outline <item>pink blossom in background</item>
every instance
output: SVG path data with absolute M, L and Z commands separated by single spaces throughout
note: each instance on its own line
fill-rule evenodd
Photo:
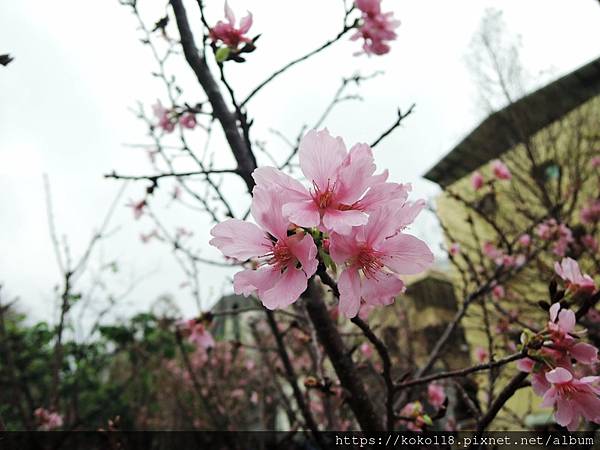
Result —
M 594 292 L 596 288 L 594 280 L 588 275 L 582 273 L 577 262 L 571 258 L 567 257 L 568 258 L 563 258 L 561 262 L 555 262 L 554 268 L 557 275 L 563 279 L 568 290 L 575 293 L 590 294 Z
M 591 166 L 592 168 L 596 168 L 600 167 L 600 156 L 594 156 L 590 161 Z
M 160 241 L 160 236 L 158 232 L 159 231 L 155 229 L 150 232 L 145 234 L 143 233 L 140 234 L 140 240 L 145 244 L 147 243 L 154 238 L 159 239 Z
M 524 234 L 519 237 L 518 242 L 521 246 L 526 247 L 528 247 L 531 243 L 531 236 L 528 234 Z
M 157 100 L 157 104 L 153 105 L 153 110 L 154 114 L 158 119 L 158 126 L 162 129 L 167 133 L 171 133 L 174 129 L 175 125 L 170 117 L 170 112 L 168 109 L 164 108 L 161 102 Z
M 205 327 L 202 323 L 198 323 L 195 319 L 190 319 L 182 324 L 187 333 L 189 333 L 188 338 L 189 342 L 193 343 L 202 348 L 207 349 L 211 348 L 215 346 L 215 342 L 211 334 Z
M 471 184 L 474 190 L 476 190 L 476 191 L 480 189 L 484 186 L 484 178 L 482 174 L 478 171 L 475 171 L 471 177 Z
M 588 377 L 584 377 L 580 379 L 574 378 L 572 373 L 568 370 L 562 367 L 558 367 L 546 373 L 546 379 L 551 385 L 544 395 L 541 407 L 554 407 L 555 410 L 554 417 L 557 423 L 563 426 L 566 426 L 569 431 L 576 431 L 579 425 L 581 417 L 590 422 L 600 423 L 600 400 L 598 397 L 600 391 L 597 386 L 600 378 L 595 376 Z
M 588 204 L 583 207 L 580 214 L 581 220 L 584 224 L 588 224 L 590 225 L 596 223 L 600 221 L 600 199 L 593 199 Z
M 38 408 L 34 411 L 34 415 L 38 422 L 38 429 L 41 431 L 48 431 L 53 430 L 59 428 L 63 425 L 63 419 L 61 415 L 56 412 L 50 411 L 43 408 Z
M 371 359 L 373 354 L 373 350 L 369 343 L 365 342 L 359 347 L 361 352 L 366 359 Z
M 145 208 L 147 204 L 145 199 L 138 201 L 130 201 L 128 205 L 127 206 L 131 208 L 133 212 L 135 220 L 137 220 L 143 215 L 144 211 Z
M 505 298 L 506 294 L 505 289 L 502 285 L 496 285 L 492 290 L 492 295 L 495 300 L 500 300 L 504 298 Z
M 195 114 L 191 113 L 185 113 L 180 117 L 179 122 L 184 128 L 190 129 L 194 129 L 197 124 Z
M 434 383 L 428 384 L 428 400 L 429 404 L 438 409 L 443 406 L 446 399 L 444 388 L 440 384 Z
M 368 55 L 382 55 L 387 53 L 391 50 L 388 42 L 396 39 L 398 34 L 394 31 L 401 23 L 394 19 L 393 12 L 381 13 L 381 0 L 355 0 L 356 7 L 362 12 L 362 22 L 357 31 L 351 38 L 351 40 L 363 39 L 363 52 Z
M 559 256 L 565 256 L 569 244 L 573 242 L 573 237 L 572 232 L 565 224 L 559 223 L 554 219 L 549 219 L 537 226 L 535 232 L 543 240 L 550 241 L 554 241 L 552 248 L 553 253 Z
M 479 346 L 475 348 L 475 356 L 476 360 L 480 363 L 484 363 L 488 361 L 489 357 L 489 354 L 487 350 L 480 346 Z
M 368 15 L 375 15 L 380 14 L 381 10 L 381 0 L 355 0 L 355 4 L 358 9 L 362 12 Z
M 411 431 L 420 432 L 426 424 L 423 418 L 423 407 L 420 401 L 416 401 L 406 404 L 401 410 L 399 415 L 405 419 L 400 421 Z
M 406 200 L 411 187 L 407 185 L 386 182 L 387 170 L 378 175 L 373 175 L 376 169 L 371 148 L 365 144 L 356 144 L 348 152 L 342 138 L 332 137 L 326 129 L 321 131 L 311 130 L 301 140 L 299 148 L 299 163 L 303 173 L 312 185 L 312 189 L 307 189 L 298 181 L 286 174 L 272 167 L 259 168 L 254 171 L 253 176 L 258 186 L 278 186 L 286 200 L 283 207 L 283 213 L 292 223 L 304 227 L 320 227 L 324 230 L 345 234 L 350 232 L 353 226 L 366 224 L 369 213 L 393 200 Z
M 259 260 L 258 269 L 246 269 L 234 275 L 234 292 L 246 296 L 256 293 L 267 309 L 283 308 L 296 301 L 307 288 L 307 280 L 317 271 L 317 249 L 311 236 L 302 232 L 294 233 L 288 236 L 289 222 L 282 214 L 283 204 L 287 198 L 277 187 L 271 188 L 258 186 L 254 187 L 251 212 L 258 225 L 236 219 L 230 219 L 215 226 L 211 231 L 213 238 L 209 243 L 218 248 L 226 256 L 242 261 L 254 258 Z
M 252 25 L 253 21 L 252 14 L 249 12 L 240 22 L 239 28 L 236 28 L 236 17 L 226 1 L 224 9 L 227 22 L 222 21 L 218 21 L 216 25 L 212 28 L 210 30 L 209 36 L 214 43 L 221 42 L 231 49 L 237 49 L 241 43 L 249 43 L 253 41 L 246 36 Z
M 340 293 L 340 310 L 348 318 L 354 317 L 358 314 L 361 302 L 374 305 L 389 305 L 404 289 L 404 284 L 396 274 L 417 274 L 427 269 L 433 262 L 433 255 L 426 243 L 415 237 L 402 233 L 401 230 L 411 223 L 424 206 L 423 202 L 407 203 L 400 206 L 388 205 L 371 214 L 366 225 L 354 227 L 349 235 L 331 233 L 330 254 L 333 260 L 344 267 L 339 278 L 338 285 Z
M 491 162 L 491 167 L 494 175 L 497 179 L 502 180 L 509 180 L 512 178 L 512 174 L 506 165 L 500 160 L 496 159 Z
M 588 234 L 582 237 L 581 240 L 587 249 L 591 250 L 594 252 L 598 252 L 599 248 L 600 250 L 600 245 L 594 236 Z
M 461 249 L 461 247 L 459 243 L 452 243 L 449 248 L 449 251 L 450 255 L 455 256 L 456 256 L 460 253 Z

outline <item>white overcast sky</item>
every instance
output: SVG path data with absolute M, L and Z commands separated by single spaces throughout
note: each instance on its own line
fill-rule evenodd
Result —
M 122 145 L 126 143 L 146 143 L 144 127 L 127 110 L 139 100 L 149 105 L 165 95 L 159 84 L 149 75 L 155 65 L 147 49 L 139 43 L 134 17 L 116 0 L 4 0 L 0 2 L 0 53 L 11 52 L 16 60 L 6 68 L 0 66 L 0 281 L 9 295 L 22 297 L 21 308 L 36 318 L 51 318 L 54 302 L 53 287 L 59 279 L 47 225 L 42 173 L 50 177 L 58 234 L 67 236 L 73 258 L 78 258 L 119 188 L 119 183 L 101 178 L 106 172 L 148 173 L 150 166 L 142 151 Z M 326 124 L 332 133 L 343 136 L 348 146 L 360 140 L 369 142 L 394 120 L 396 108 L 416 103 L 416 112 L 407 120 L 405 126 L 381 144 L 376 153 L 377 166 L 390 168 L 391 180 L 414 183 L 416 196 L 433 196 L 437 187 L 419 177 L 482 119 L 476 105 L 476 91 L 463 59 L 486 7 L 501 9 L 510 31 L 522 35 L 524 64 L 531 73 L 550 70 L 552 77 L 562 75 L 600 55 L 600 6 L 596 0 L 383 0 L 384 9 L 393 10 L 402 23 L 390 55 L 372 58 L 352 56 L 359 43 L 343 41 L 304 65 L 291 70 L 252 101 L 249 113 L 256 121 L 254 137 L 265 137 L 280 156 L 285 150 L 266 130 L 274 127 L 294 137 L 303 123 L 315 121 L 342 78 L 356 72 L 386 71 L 384 76 L 363 86 L 363 103 L 348 103 L 335 110 Z M 243 94 L 272 70 L 336 34 L 340 23 L 340 0 L 231 0 L 231 7 L 241 16 L 250 9 L 256 17 L 252 33 L 263 33 L 256 52 L 248 57 L 249 63 L 229 68 L 234 85 Z M 124 313 L 147 308 L 161 294 L 171 293 L 187 314 L 197 310 L 189 292 L 178 287 L 185 278 L 165 246 L 141 244 L 139 234 L 152 229 L 149 221 L 134 222 L 125 201 L 142 196 L 143 184 L 130 184 L 112 223 L 118 230 L 94 257 L 93 266 L 118 258 L 123 272 L 105 281 L 115 293 L 139 278 L 145 278 L 118 309 Z M 218 254 L 206 244 L 209 238 L 207 219 L 172 205 L 164 198 L 155 202 L 169 226 L 182 225 L 194 231 L 194 245 L 208 257 Z M 227 289 L 227 272 L 204 267 L 202 274 L 202 298 L 206 307 Z M 184 64 L 174 67 L 188 94 L 185 99 L 192 102 L 203 98 Z M 138 0 L 150 25 L 164 11 L 165 1 Z M 421 220 L 413 231 L 439 245 L 433 220 Z M 208 0 L 208 16 L 213 23 L 222 16 L 222 0 Z M 189 2 L 188 9 L 195 10 L 195 2 Z

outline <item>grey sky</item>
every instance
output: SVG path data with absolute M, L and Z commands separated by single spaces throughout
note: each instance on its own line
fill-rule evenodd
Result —
M 155 64 L 148 50 L 139 43 L 134 17 L 115 0 L 81 1 L 6 0 L 0 3 L 0 53 L 11 52 L 17 59 L 0 73 L 0 277 L 10 295 L 22 296 L 22 307 L 37 318 L 48 318 L 54 303 L 53 286 L 59 278 L 48 233 L 42 173 L 50 175 L 58 234 L 67 236 L 72 255 L 79 256 L 120 185 L 101 176 L 113 170 L 122 173 L 148 173 L 151 168 L 143 151 L 126 147 L 122 143 L 146 143 L 145 129 L 128 110 L 138 99 L 149 105 L 159 98 L 166 99 L 161 86 L 150 76 Z M 333 134 L 343 136 L 348 146 L 358 141 L 369 142 L 394 121 L 396 108 L 416 103 L 416 111 L 394 135 L 382 143 L 375 154 L 379 168 L 389 168 L 392 180 L 415 183 L 414 197 L 435 195 L 436 187 L 419 177 L 482 118 L 476 108 L 476 91 L 463 60 L 471 38 L 486 7 L 502 8 L 510 30 L 523 36 L 523 60 L 531 74 L 548 69 L 557 77 L 600 55 L 600 6 L 593 0 L 383 1 L 384 8 L 393 10 L 402 23 L 391 53 L 384 57 L 353 57 L 359 43 L 344 41 L 280 78 L 251 102 L 249 112 L 256 121 L 254 136 L 266 139 L 274 153 L 281 155 L 287 150 L 267 130 L 273 127 L 294 137 L 302 125 L 316 120 L 343 76 L 383 70 L 385 75 L 363 86 L 364 102 L 342 104 L 325 123 Z M 253 33 L 263 33 L 256 52 L 249 56 L 248 63 L 229 68 L 232 82 L 244 94 L 272 70 L 336 34 L 341 20 L 340 1 L 307 0 L 303 2 L 254 0 L 231 0 L 231 6 L 241 17 L 247 8 L 255 14 Z M 144 219 L 134 222 L 126 201 L 141 197 L 144 184 L 130 184 L 113 221 L 116 233 L 96 254 L 92 267 L 118 258 L 123 271 L 106 280 L 113 292 L 125 288 L 134 280 L 145 277 L 120 310 L 145 309 L 161 294 L 171 293 L 186 312 L 196 311 L 188 290 L 177 287 L 185 278 L 165 247 L 159 244 L 143 245 L 138 233 L 151 231 L 151 224 Z M 194 231 L 194 246 L 210 257 L 218 254 L 208 246 L 208 219 L 169 203 L 165 194 L 154 204 L 169 226 L 182 225 Z M 202 298 L 206 307 L 226 288 L 226 271 L 203 268 Z M 202 97 L 186 65 L 172 66 L 187 88 L 184 99 L 194 102 Z M 413 231 L 439 245 L 432 219 L 423 218 Z M 159 18 L 166 2 L 139 0 L 140 5 L 153 3 L 152 10 L 142 8 L 149 24 Z M 222 16 L 222 0 L 209 0 L 209 18 L 214 22 Z M 237 203 L 241 210 L 246 200 L 242 196 Z

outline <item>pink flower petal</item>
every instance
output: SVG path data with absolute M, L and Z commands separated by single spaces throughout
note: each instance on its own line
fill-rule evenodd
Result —
M 306 200 L 288 203 L 285 204 L 282 209 L 282 213 L 288 218 L 290 222 L 303 227 L 315 227 L 319 226 L 321 219 L 319 209 L 313 200 L 309 198 Z
M 244 260 L 263 255 L 269 252 L 272 245 L 263 230 L 262 230 L 254 224 L 237 219 L 229 219 L 216 225 L 210 232 L 214 238 L 209 241 L 210 244 L 216 247 L 226 256 L 240 260 Z
M 571 356 L 581 363 L 584 364 L 590 365 L 598 362 L 597 354 L 599 349 L 589 344 L 585 343 L 578 343 L 571 347 L 570 350 Z
M 339 308 L 346 318 L 352 318 L 357 315 L 360 307 L 361 295 L 360 275 L 356 269 L 351 268 L 347 268 L 340 275 L 338 283 L 339 293 L 340 291 Z
M 573 376 L 570 371 L 562 367 L 558 367 L 546 373 L 546 378 L 550 383 L 555 384 L 567 383 L 573 379 Z
M 341 234 L 347 234 L 351 232 L 353 226 L 358 226 L 367 223 L 368 217 L 363 212 L 355 210 L 349 210 L 343 211 L 328 209 L 323 216 L 323 224 L 327 230 L 334 230 Z
M 380 272 L 376 279 L 372 278 L 365 278 L 362 282 L 362 287 L 361 294 L 365 301 L 370 304 L 384 305 L 388 305 L 392 304 L 397 296 L 404 292 L 405 288 L 403 281 L 393 274 L 385 272 Z
M 338 168 L 342 163 L 347 153 L 345 145 L 343 141 L 339 136 L 335 138 L 330 135 L 327 129 L 321 131 L 311 130 L 302 138 L 299 148 L 299 154 L 300 166 L 307 179 L 314 181 L 319 188 L 324 191 L 336 181 Z
M 428 268 L 433 264 L 434 258 L 433 254 L 425 242 L 413 236 L 401 233 L 393 237 L 385 240 L 381 245 L 377 247 L 377 250 L 382 251 L 387 255 L 383 257 L 384 264 L 398 274 L 416 274 L 422 272 Z
M 279 279 L 273 287 L 265 292 L 260 294 L 260 299 L 265 307 L 269 309 L 284 308 L 295 302 L 307 288 L 307 279 L 305 274 L 299 269 L 289 267 L 283 274 L 280 274 Z
M 305 273 L 305 277 L 310 278 L 317 271 L 318 262 L 316 258 L 318 250 L 311 236 L 307 234 L 303 236 L 297 235 L 287 239 L 287 243 L 293 254 L 298 260 L 300 262 L 302 271 Z
M 253 198 L 251 208 L 252 215 L 260 226 L 265 229 L 275 237 L 279 239 L 286 239 L 287 233 L 289 222 L 284 216 L 282 212 L 283 205 L 286 201 L 285 195 L 275 187 L 270 188 L 256 185 L 253 191 Z

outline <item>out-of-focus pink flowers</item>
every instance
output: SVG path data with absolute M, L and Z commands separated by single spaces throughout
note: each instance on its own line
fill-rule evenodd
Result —
M 376 169 L 371 148 L 365 144 L 356 144 L 348 152 L 342 139 L 338 137 L 332 137 L 326 129 L 321 131 L 310 130 L 301 140 L 299 148 L 299 163 L 303 173 L 312 185 L 312 189 L 307 189 L 300 183 L 288 175 L 272 167 L 259 168 L 253 174 L 258 186 L 279 186 L 281 195 L 286 198 L 283 208 L 283 213 L 292 223 L 304 227 L 320 227 L 324 230 L 345 234 L 350 232 L 353 226 L 362 225 L 367 222 L 368 213 L 377 209 L 392 200 L 406 200 L 411 187 L 407 185 L 386 182 L 388 174 L 386 170 L 380 175 L 373 175 Z
M 531 236 L 528 234 L 524 234 L 519 237 L 518 242 L 521 246 L 525 247 L 529 247 L 531 243 Z
M 362 345 L 361 343 L 360 350 L 361 352 L 366 359 L 371 359 L 373 355 L 373 351 L 371 346 L 369 343 L 365 342 Z
M 449 254 L 453 256 L 458 256 L 456 255 L 460 254 L 461 248 L 460 244 L 455 242 L 451 244 L 448 251 L 449 251 Z
M 580 379 L 574 378 L 573 374 L 568 370 L 562 367 L 558 367 L 546 373 L 546 379 L 551 385 L 544 395 L 541 407 L 554 407 L 555 410 L 554 417 L 557 423 L 563 426 L 566 426 L 569 431 L 574 431 L 578 428 L 582 416 L 586 420 L 590 422 L 600 423 L 600 404 L 598 384 L 600 378 L 595 376 L 588 377 L 584 377 Z
M 600 167 L 600 156 L 595 156 L 590 160 L 590 164 L 592 168 L 596 168 Z
M 563 279 L 568 290 L 574 293 L 589 294 L 593 293 L 596 288 L 594 280 L 588 274 L 582 274 L 581 270 L 577 262 L 571 258 L 567 257 L 562 259 L 561 263 L 555 262 L 554 268 L 557 275 Z
M 498 160 L 493 160 L 491 163 L 491 167 L 494 175 L 497 179 L 502 180 L 509 180 L 512 178 L 512 174 L 506 165 L 502 161 Z
M 241 43 L 249 43 L 253 41 L 246 36 L 251 27 L 253 22 L 253 18 L 250 12 L 240 21 L 239 27 L 236 27 L 236 18 L 226 0 L 224 10 L 227 22 L 222 21 L 218 21 L 216 25 L 211 29 L 209 34 L 212 41 L 216 43 L 221 42 L 231 49 L 237 50 Z
M 406 426 L 410 431 L 420 432 L 426 424 L 424 416 L 424 412 L 423 405 L 418 401 L 414 401 L 416 402 L 411 402 L 405 405 L 400 412 L 400 416 L 403 418 L 400 422 Z
M 189 113 L 185 113 L 180 117 L 179 122 L 184 128 L 190 129 L 194 129 L 197 124 L 195 114 L 188 112 Z
M 505 288 L 501 285 L 497 285 L 493 287 L 492 291 L 492 295 L 495 300 L 500 300 L 506 297 L 506 295 Z
M 157 104 L 153 105 L 153 110 L 154 114 L 158 119 L 158 125 L 161 129 L 167 133 L 171 133 L 175 128 L 175 124 L 171 117 L 171 112 L 163 106 L 161 102 L 157 100 Z
M 61 415 L 56 412 L 47 410 L 43 408 L 38 408 L 34 411 L 34 415 L 38 422 L 38 429 L 42 431 L 48 431 L 53 430 L 59 428 L 63 425 L 63 419 Z
M 484 363 L 488 361 L 489 357 L 489 354 L 487 350 L 480 346 L 479 346 L 475 348 L 475 356 L 476 360 L 480 363 Z
M 258 269 L 247 269 L 234 275 L 234 289 L 236 294 L 250 295 L 256 293 L 266 308 L 272 309 L 285 307 L 296 301 L 307 288 L 307 281 L 316 271 L 318 263 L 316 258 L 317 249 L 311 236 L 302 231 L 288 235 L 289 222 L 284 216 L 282 210 L 285 199 L 281 191 L 274 186 L 270 188 L 257 185 L 254 189 L 251 211 L 254 218 L 260 226 L 236 219 L 230 219 L 215 226 L 211 231 L 213 238 L 209 243 L 218 248 L 226 256 L 243 261 L 252 258 L 258 258 L 260 262 Z
M 126 205 L 132 209 L 134 215 L 134 217 L 137 221 L 143 214 L 145 208 L 147 204 L 145 199 L 138 201 L 130 201 L 128 205 Z
M 472 174 L 471 179 L 471 184 L 474 190 L 476 190 L 476 191 L 480 189 L 484 186 L 484 178 L 482 174 L 478 171 L 476 171 Z
M 600 249 L 600 245 L 595 237 L 589 234 L 582 237 L 581 240 L 585 247 L 593 252 L 598 252 Z
M 543 240 L 550 241 L 554 241 L 552 249 L 555 254 L 559 256 L 565 256 L 569 244 L 573 242 L 573 237 L 572 232 L 565 224 L 561 223 L 560 224 L 554 219 L 549 219 L 537 226 L 535 232 Z
M 444 388 L 440 385 L 436 383 L 432 383 L 428 385 L 428 400 L 429 404 L 438 409 L 443 406 L 446 399 Z
M 199 322 L 195 319 L 189 319 L 191 320 L 184 321 L 180 323 L 181 329 L 187 334 L 189 342 L 190 342 L 206 350 L 215 346 L 215 341 L 211 334 L 206 328 L 203 323 Z
M 580 216 L 583 223 L 590 225 L 596 223 L 600 221 L 600 198 L 592 200 L 586 205 L 582 208 Z
M 396 274 L 414 274 L 422 272 L 433 263 L 433 256 L 426 243 L 415 237 L 400 232 L 416 217 L 425 204 L 419 202 L 415 203 L 405 203 L 400 207 L 387 206 L 371 214 L 366 225 L 353 228 L 351 234 L 344 235 L 333 232 L 331 236 L 330 255 L 335 262 L 344 265 L 338 284 L 340 295 L 340 309 L 346 317 L 351 318 L 357 315 L 362 302 L 377 305 L 390 305 L 395 297 L 404 290 L 404 284 Z
M 370 56 L 372 54 L 379 55 L 387 54 L 390 50 L 389 42 L 396 39 L 397 35 L 394 30 L 399 26 L 400 22 L 394 19 L 392 12 L 382 13 L 380 5 L 381 0 L 356 0 L 356 6 L 362 13 L 362 21 L 357 31 L 351 38 L 353 40 L 363 39 L 363 52 Z

